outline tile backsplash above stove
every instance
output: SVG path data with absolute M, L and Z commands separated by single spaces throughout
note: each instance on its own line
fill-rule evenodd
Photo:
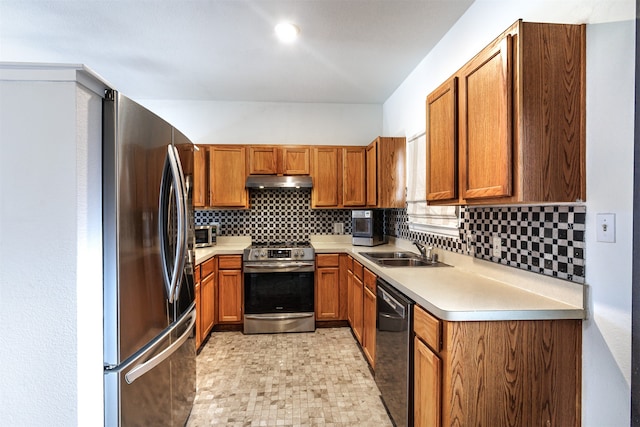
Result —
M 544 205 L 540 206 L 527 206 L 461 207 L 461 224 L 458 237 L 445 237 L 409 230 L 406 209 L 390 209 L 385 211 L 386 234 L 412 241 L 416 240 L 438 249 L 451 251 L 549 276 L 580 283 L 585 283 L 585 221 L 586 207 L 579 205 Z M 334 223 L 344 224 L 344 235 L 350 235 L 352 231 L 351 209 L 311 209 L 311 189 L 273 189 L 269 190 L 250 191 L 251 210 L 195 210 L 195 225 L 220 223 L 220 236 L 235 236 L 250 235 L 253 241 L 306 241 L 313 235 L 334 235 Z M 501 246 L 499 258 L 493 256 L 493 237 L 499 237 Z
M 344 234 L 351 234 L 351 211 L 334 209 L 311 209 L 311 189 L 265 189 L 257 191 L 250 189 L 250 210 L 195 210 L 195 225 L 203 225 L 213 223 L 220 223 L 219 235 L 224 236 L 250 235 L 253 241 L 307 241 L 311 235 L 334 234 L 334 223 L 342 223 L 344 228 Z

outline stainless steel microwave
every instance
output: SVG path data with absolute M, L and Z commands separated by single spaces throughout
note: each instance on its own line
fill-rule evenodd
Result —
M 218 224 L 212 224 L 208 225 L 195 226 L 195 248 L 209 247 L 215 245 L 216 243 L 218 227 Z
M 384 232 L 384 210 L 352 210 L 352 244 L 359 246 L 374 246 L 386 243 L 387 239 Z

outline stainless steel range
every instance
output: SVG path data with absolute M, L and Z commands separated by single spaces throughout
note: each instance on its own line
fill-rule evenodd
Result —
M 243 259 L 244 285 L 244 333 L 249 334 L 260 333 L 305 332 L 315 331 L 314 292 L 315 253 L 309 242 L 273 242 L 271 243 L 254 243 L 244 250 Z

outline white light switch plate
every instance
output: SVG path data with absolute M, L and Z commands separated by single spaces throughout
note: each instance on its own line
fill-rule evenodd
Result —
M 611 213 L 602 213 L 596 215 L 596 237 L 598 242 L 602 242 L 615 243 L 615 214 Z

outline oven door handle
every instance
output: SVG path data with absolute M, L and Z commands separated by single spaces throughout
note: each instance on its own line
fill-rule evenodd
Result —
M 309 271 L 314 271 L 315 263 L 311 262 L 299 262 L 297 263 L 267 263 L 251 264 L 245 263 L 244 268 L 244 272 L 250 273 L 253 272 L 273 272 L 277 273 L 282 272 Z
M 299 319 L 313 317 L 315 313 L 311 312 L 312 313 L 293 313 L 271 314 L 256 314 L 258 315 L 245 314 L 244 317 L 245 319 L 258 320 L 282 320 Z

